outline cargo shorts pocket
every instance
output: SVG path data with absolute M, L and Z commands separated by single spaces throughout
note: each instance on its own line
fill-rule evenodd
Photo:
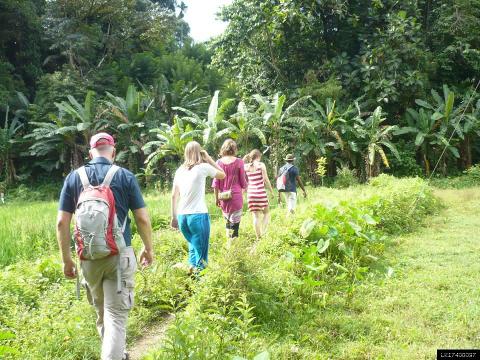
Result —
M 134 304 L 134 284 L 135 286 L 134 278 L 137 265 L 136 264 L 136 259 L 134 254 L 128 254 L 130 255 L 123 256 L 121 260 L 121 266 L 122 288 L 122 308 L 126 310 L 130 310 Z
M 123 284 L 122 295 L 121 293 L 122 299 L 122 308 L 125 310 L 129 310 L 133 308 L 134 302 L 134 281 L 132 280 L 124 280 Z

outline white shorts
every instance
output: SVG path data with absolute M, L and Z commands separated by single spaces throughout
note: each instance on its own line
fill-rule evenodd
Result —
M 288 210 L 289 211 L 291 212 L 295 210 L 297 201 L 297 193 L 295 192 L 284 192 Z

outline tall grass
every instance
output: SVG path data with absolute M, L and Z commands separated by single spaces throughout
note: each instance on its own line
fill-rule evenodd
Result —
M 0 206 L 0 266 L 8 265 L 14 263 L 20 259 L 28 259 L 37 258 L 51 252 L 56 248 L 55 225 L 57 206 L 56 202 L 47 202 L 43 203 L 12 203 Z

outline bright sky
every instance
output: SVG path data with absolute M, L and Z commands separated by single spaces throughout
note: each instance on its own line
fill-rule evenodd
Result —
M 185 21 L 190 25 L 190 35 L 196 42 L 200 42 L 208 40 L 212 37 L 221 34 L 228 24 L 218 20 L 216 20 L 216 14 L 219 10 L 221 6 L 230 4 L 233 0 L 183 0 L 188 7 L 188 8 L 185 14 Z

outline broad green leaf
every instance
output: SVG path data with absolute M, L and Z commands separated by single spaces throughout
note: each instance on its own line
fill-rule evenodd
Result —
M 366 254 L 368 255 L 365 255 L 365 259 L 366 258 L 372 261 L 378 261 L 379 258 L 370 254 Z
M 395 135 L 401 135 L 409 133 L 416 133 L 418 130 L 416 128 L 410 127 L 403 127 L 396 130 L 392 133 Z
M 317 244 L 317 249 L 318 253 L 323 254 L 328 248 L 330 244 L 330 240 L 326 240 L 320 239 Z
M 9 331 L 0 331 L 0 340 L 7 340 L 16 338 L 16 335 L 13 333 Z
M 77 124 L 77 129 L 80 133 L 81 132 L 88 129 L 89 128 L 91 124 L 89 123 L 82 122 Z
M 375 225 L 378 223 L 368 214 L 364 214 L 362 217 L 365 221 L 367 224 L 371 225 Z
M 448 94 L 447 103 L 446 101 L 445 108 L 445 118 L 448 119 L 453 109 L 455 97 L 454 93 L 450 91 Z
M 130 118 L 130 112 L 134 112 L 135 106 L 136 104 L 137 92 L 134 85 L 130 84 L 128 87 L 127 92 L 125 106 L 126 104 L 126 109 L 129 115 L 129 120 L 131 121 L 134 120 Z
M 415 103 L 420 106 L 431 110 L 435 110 L 434 107 L 427 102 L 423 100 L 419 99 L 417 99 L 416 98 Z
M 441 113 L 437 112 L 435 112 L 431 117 L 432 120 L 435 121 L 439 120 L 439 119 L 443 118 L 443 115 Z
M 316 225 L 316 221 L 312 219 L 308 219 L 304 221 L 300 229 L 300 234 L 303 238 L 307 238 L 311 233 L 315 227 Z
M 334 261 L 333 266 L 340 270 L 345 271 L 343 272 L 348 273 L 348 269 L 340 264 L 339 264 L 335 262 Z
M 449 150 L 455 158 L 459 159 L 460 157 L 460 156 L 459 152 L 457 148 L 453 146 L 449 146 L 448 148 Z
M 8 346 L 0 345 L 0 355 L 11 354 L 18 354 L 19 352 L 15 348 Z
M 418 147 L 419 146 L 423 143 L 425 138 L 425 134 L 424 134 L 420 132 L 419 132 L 416 137 L 415 141 L 415 145 Z
M 217 89 L 214 94 L 211 101 L 209 106 L 207 120 L 210 122 L 215 122 L 215 121 L 217 117 L 218 105 L 218 100 L 219 92 Z

